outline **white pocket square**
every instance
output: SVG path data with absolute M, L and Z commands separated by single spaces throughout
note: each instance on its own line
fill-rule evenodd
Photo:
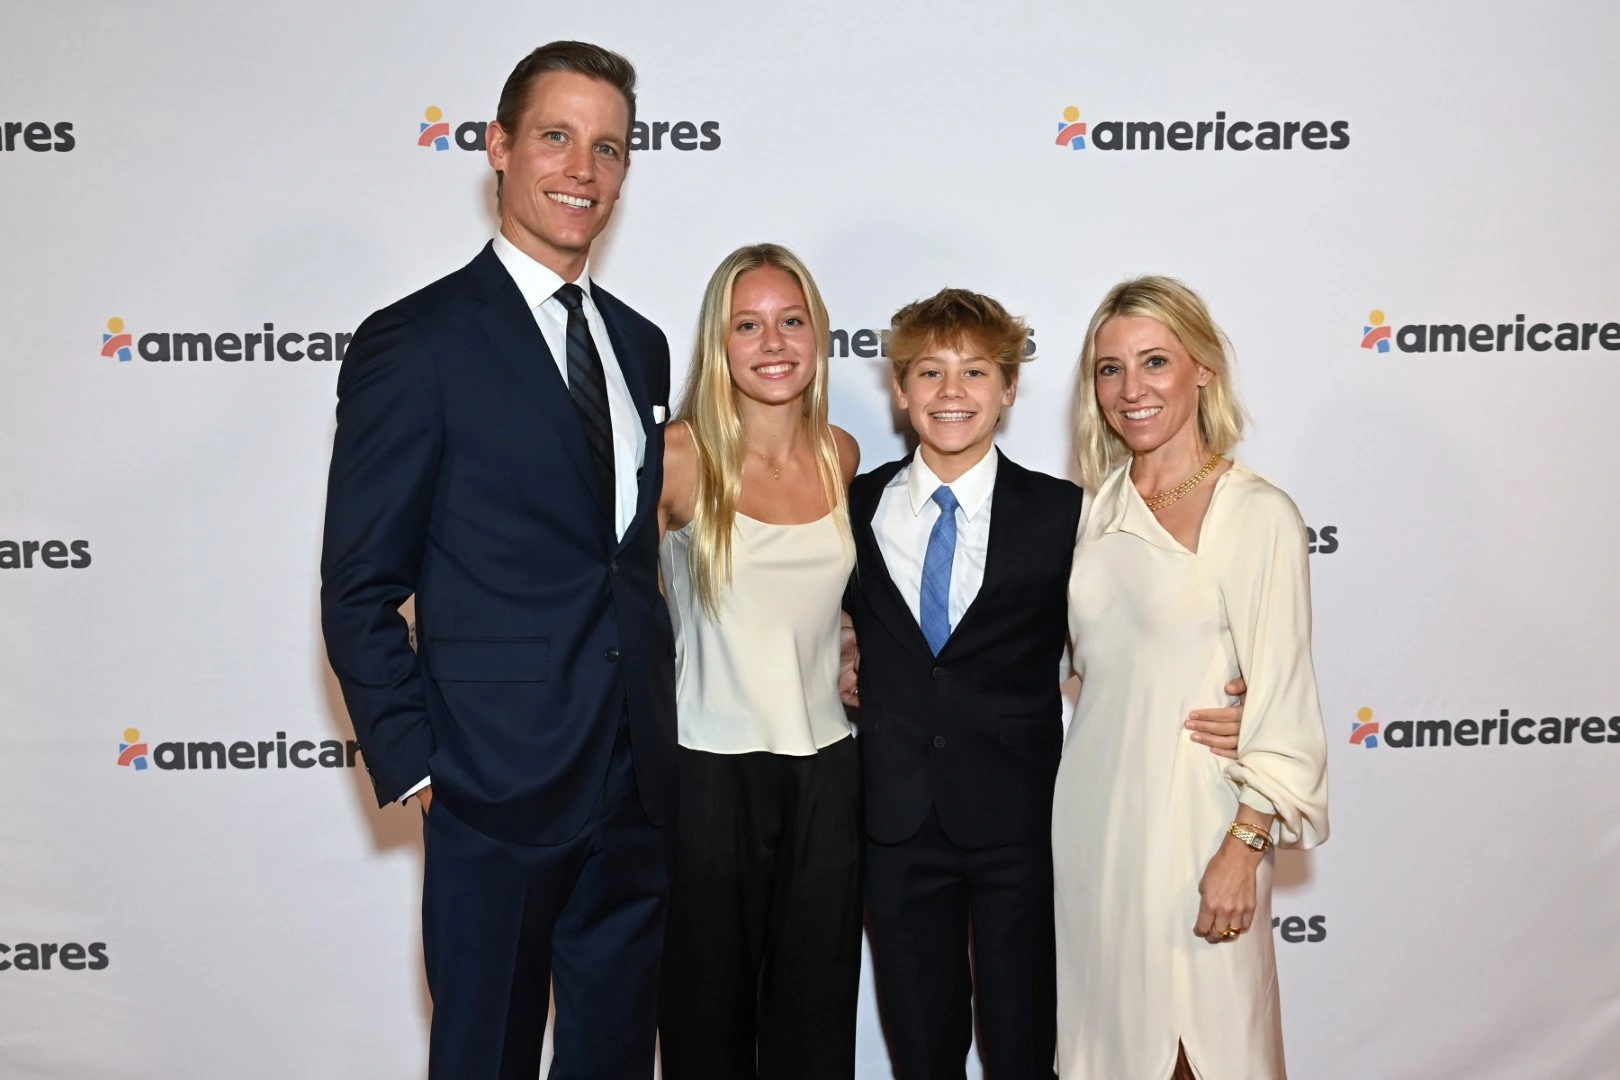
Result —
M 652 408 L 652 413 L 655 424 L 662 424 L 668 419 L 668 411 L 666 407 L 662 405 L 654 405 Z

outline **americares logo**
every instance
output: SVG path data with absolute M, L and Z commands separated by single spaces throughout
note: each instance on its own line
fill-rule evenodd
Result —
M 277 732 L 274 740 L 224 742 L 220 741 L 168 741 L 151 746 L 141 738 L 139 728 L 126 728 L 118 745 L 117 765 L 145 772 L 149 764 L 163 771 L 303 769 L 321 769 L 356 768 L 360 747 L 355 740 L 297 740 L 289 743 L 286 732 Z
M 1062 115 L 1063 119 L 1058 125 L 1056 145 L 1069 147 L 1074 150 L 1082 150 L 1086 148 L 1086 139 L 1087 124 L 1081 120 L 1081 111 L 1073 105 L 1064 108 Z
M 131 767 L 138 771 L 145 771 L 149 766 L 149 749 L 147 744 L 140 739 L 139 729 L 131 727 L 126 729 L 119 745 L 119 753 L 117 764 L 122 767 Z
M 37 121 L 32 122 L 4 121 L 0 123 L 0 152 L 11 152 L 25 149 L 34 152 L 71 152 L 77 145 L 72 122 L 49 123 Z
M 1497 715 L 1479 718 L 1419 720 L 1402 719 L 1386 722 L 1375 722 L 1372 708 L 1362 707 L 1351 727 L 1350 742 L 1372 750 L 1382 745 L 1392 749 L 1453 747 L 1470 748 L 1495 746 L 1518 747 L 1533 745 L 1620 744 L 1620 716 L 1513 717 L 1511 710 L 1502 707 Z
M 1375 309 L 1369 313 L 1368 322 L 1363 328 L 1363 337 L 1361 347 L 1365 349 L 1375 349 L 1380 353 L 1389 353 L 1393 329 L 1386 324 L 1386 314 L 1381 310 Z
M 107 320 L 107 332 L 102 334 L 101 356 L 105 358 L 117 358 L 121 363 L 133 360 L 133 337 L 126 330 L 125 322 L 120 318 L 114 317 Z
M 92 562 L 88 540 L 65 541 L 61 540 L 0 540 L 0 570 L 21 569 L 33 569 L 37 566 L 55 570 L 88 568 Z
M 278 331 L 273 323 L 265 322 L 260 331 L 215 333 L 182 331 L 161 331 L 142 334 L 137 338 L 128 330 L 123 318 L 113 317 L 106 322 L 107 330 L 101 334 L 100 357 L 128 362 L 137 357 L 153 363 L 182 362 L 296 362 L 304 360 L 315 362 L 342 361 L 353 334 L 343 332 L 300 332 Z
M 630 151 L 656 151 L 669 148 L 681 151 L 715 151 L 723 144 L 718 120 L 694 121 L 637 121 L 632 122 L 629 143 Z M 428 106 L 417 126 L 417 146 L 438 152 L 450 150 L 452 145 L 464 151 L 485 152 L 488 121 L 465 121 L 452 128 L 439 106 Z
M 1332 554 L 1338 551 L 1340 544 L 1337 536 L 1338 526 L 1334 525 L 1325 525 L 1317 527 L 1307 527 L 1308 541 L 1308 553 L 1325 555 Z
M 0 944 L 0 971 L 50 971 L 54 959 L 58 968 L 71 971 L 99 971 L 108 967 L 107 942 L 94 942 L 87 945 L 74 942 L 60 943 L 37 943 L 21 942 L 14 944 Z
M 450 149 L 451 130 L 449 124 L 443 121 L 443 112 L 436 106 L 429 106 L 424 112 L 424 121 L 419 126 L 418 146 L 430 147 L 436 151 L 446 151 Z
M 1350 739 L 1352 744 L 1365 746 L 1370 749 L 1379 747 L 1378 737 L 1381 726 L 1374 720 L 1374 714 L 1372 709 L 1364 706 L 1357 711 L 1357 720 L 1352 722 L 1352 729 Z
M 1295 915 L 1285 917 L 1273 915 L 1272 926 L 1285 943 L 1319 943 L 1327 938 L 1326 915 L 1313 915 L 1308 918 Z
M 1123 151 L 1243 151 L 1346 150 L 1351 144 L 1349 120 L 1321 121 L 1229 120 L 1225 110 L 1216 111 L 1213 119 L 1172 121 L 1100 120 L 1089 123 L 1082 121 L 1080 108 L 1071 104 L 1063 109 L 1057 127 L 1056 145 L 1076 150 Z
M 1606 351 L 1620 351 L 1620 322 L 1529 322 L 1525 314 L 1517 314 L 1512 322 L 1431 324 L 1415 323 L 1392 327 L 1382 309 L 1371 310 L 1362 329 L 1361 348 L 1383 354 L 1391 352 L 1391 342 L 1398 351 L 1405 353 L 1460 352 L 1543 352 L 1551 350 L 1570 352 L 1590 351 L 1595 344 Z
M 835 328 L 829 331 L 829 358 L 843 358 L 852 355 L 868 359 L 888 356 L 889 330 L 872 328 L 850 329 Z M 1036 356 L 1035 330 L 1030 327 L 1024 350 L 1026 360 Z

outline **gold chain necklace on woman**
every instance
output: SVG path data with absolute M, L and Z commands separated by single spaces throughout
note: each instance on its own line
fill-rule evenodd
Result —
M 1178 501 L 1209 476 L 1221 460 L 1221 455 L 1216 453 L 1193 475 L 1175 488 L 1143 498 L 1149 510 L 1156 512 L 1166 508 Z
M 781 470 L 780 466 L 773 466 L 764 453 L 758 450 L 745 440 L 745 444 L 749 450 L 760 457 L 765 467 L 771 470 L 773 480 L 779 480 Z

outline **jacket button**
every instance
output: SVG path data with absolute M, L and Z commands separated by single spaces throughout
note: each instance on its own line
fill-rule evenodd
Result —
M 936 748 L 943 748 L 947 742 L 943 736 L 935 736 L 933 740 L 933 746 Z
M 616 662 L 619 658 L 620 654 L 619 650 L 615 647 L 610 646 L 605 651 L 605 659 L 611 663 Z
M 616 559 L 610 561 L 610 565 L 609 569 L 611 574 L 618 574 L 618 567 Z
M 932 673 L 933 677 L 937 679 L 941 679 L 945 677 L 946 672 L 943 667 L 934 667 Z

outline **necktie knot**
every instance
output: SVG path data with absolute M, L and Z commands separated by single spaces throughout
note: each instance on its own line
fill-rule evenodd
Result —
M 956 497 L 948 485 L 940 485 L 931 496 L 932 500 L 940 507 L 942 514 L 953 514 L 960 505 Z
M 583 304 L 583 291 L 578 285 L 571 283 L 564 283 L 553 295 L 571 312 L 581 311 Z

